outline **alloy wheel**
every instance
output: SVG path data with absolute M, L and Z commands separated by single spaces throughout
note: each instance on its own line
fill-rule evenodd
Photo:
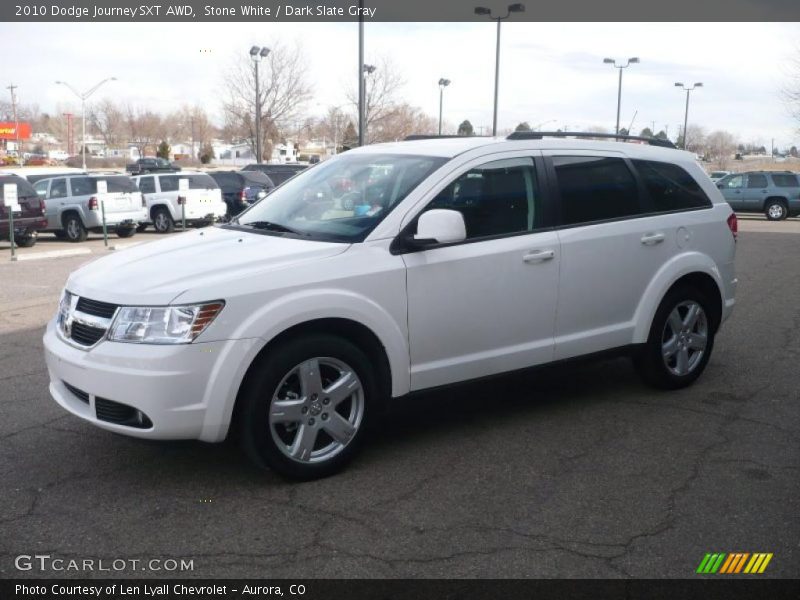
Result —
M 666 321 L 662 335 L 662 357 L 667 368 L 673 375 L 680 376 L 688 375 L 695 370 L 702 360 L 708 343 L 708 319 L 702 307 L 697 301 L 688 300 L 680 303 L 672 309 Z

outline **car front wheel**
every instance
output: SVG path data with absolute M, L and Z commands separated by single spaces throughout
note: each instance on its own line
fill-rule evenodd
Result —
M 635 360 L 635 364 L 645 382 L 655 387 L 663 389 L 677 389 L 690 385 L 701 375 L 707 364 L 713 349 L 714 337 L 714 326 L 710 311 L 711 304 L 704 294 L 694 288 L 681 286 L 670 291 L 665 297 L 656 312 L 646 344 Z
M 788 216 L 788 210 L 785 203 L 782 201 L 777 200 L 773 201 L 768 201 L 768 202 L 765 208 L 765 214 L 768 220 L 775 221 L 786 219 Z
M 241 441 L 246 452 L 257 465 L 268 467 L 290 479 L 309 480 L 324 477 L 339 471 L 352 459 L 361 444 L 372 409 L 379 400 L 375 370 L 366 355 L 348 340 L 335 336 L 320 334 L 309 334 L 289 340 L 276 346 L 255 366 L 245 388 L 239 418 Z

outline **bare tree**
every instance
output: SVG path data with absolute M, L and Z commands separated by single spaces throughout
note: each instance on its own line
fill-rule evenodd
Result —
M 383 135 L 378 133 L 386 129 L 385 121 L 396 119 L 395 112 L 400 101 L 398 95 L 405 83 L 403 76 L 388 57 L 381 57 L 378 61 L 374 72 L 366 76 L 365 99 L 365 123 L 366 129 L 365 140 L 367 144 L 383 141 Z M 351 88 L 347 93 L 347 98 L 354 108 L 354 112 L 357 121 L 358 107 L 358 90 Z
M 115 148 L 121 145 L 126 139 L 126 117 L 124 109 L 111 99 L 107 98 L 97 103 L 90 106 L 87 120 L 98 135 L 102 137 L 107 147 Z
M 732 158 L 737 149 L 737 142 L 733 135 L 725 131 L 717 130 L 708 135 L 705 139 L 705 151 L 708 158 L 716 163 L 720 169 L 725 169 L 728 163 Z M 689 140 L 691 146 L 691 136 Z
M 135 109 L 132 105 L 127 105 L 125 113 L 125 120 L 128 133 L 129 142 L 137 147 L 140 156 L 145 156 L 148 148 L 152 146 L 155 147 L 159 141 L 165 137 L 161 116 L 149 110 L 143 109 Z
M 265 141 L 263 151 L 268 157 L 268 140 L 277 140 L 280 129 L 288 127 L 299 115 L 305 102 L 311 97 L 311 89 L 306 76 L 305 59 L 299 46 L 289 47 L 274 43 L 268 56 L 259 65 L 259 92 L 261 108 L 261 138 Z M 228 95 L 223 104 L 225 116 L 225 133 L 232 138 L 247 139 L 255 155 L 256 130 L 255 115 L 256 90 L 254 64 L 248 55 L 237 55 L 224 79 Z
M 375 143 L 401 140 L 412 134 L 432 134 L 436 133 L 438 125 L 437 119 L 425 114 L 420 108 L 404 103 L 391 106 L 380 119 L 375 122 L 368 136 L 370 143 Z
M 797 122 L 799 132 L 800 130 L 800 45 L 798 45 L 794 52 L 791 61 L 789 79 L 781 91 L 785 103 L 790 114 Z

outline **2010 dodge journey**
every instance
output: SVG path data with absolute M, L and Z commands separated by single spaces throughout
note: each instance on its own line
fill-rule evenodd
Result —
M 690 385 L 707 366 L 719 326 L 732 312 L 737 281 L 734 272 L 736 218 L 716 187 L 688 153 L 652 145 L 519 134 L 509 137 L 417 140 L 359 148 L 330 159 L 296 176 L 227 224 L 131 248 L 88 264 L 71 275 L 44 338 L 52 397 L 68 411 L 107 430 L 145 438 L 221 441 L 235 428 L 251 458 L 289 477 L 307 479 L 331 474 L 352 458 L 384 400 L 424 389 L 609 350 L 628 350 L 645 381 L 664 389 Z

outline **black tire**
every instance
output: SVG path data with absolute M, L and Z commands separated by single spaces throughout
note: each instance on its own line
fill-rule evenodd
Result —
M 311 480 L 329 476 L 339 471 L 355 456 L 363 441 L 365 433 L 382 402 L 377 370 L 363 351 L 346 339 L 328 334 L 305 334 L 279 343 L 254 364 L 243 387 L 238 409 L 238 431 L 243 450 L 256 465 L 270 468 L 285 477 L 296 480 Z M 315 462 L 292 458 L 285 453 L 300 433 L 299 429 L 286 432 L 290 436 L 281 449 L 275 439 L 277 435 L 269 416 L 273 396 L 290 385 L 288 375 L 301 364 L 316 357 L 339 361 L 352 369 L 360 382 L 363 393 L 360 397 L 361 414 L 360 421 L 355 430 L 337 453 L 329 458 Z M 312 403 L 313 396 L 306 402 L 301 422 L 293 424 L 294 428 L 316 425 L 317 430 L 326 431 L 321 419 L 334 419 L 319 411 L 335 411 L 332 404 L 327 408 L 320 405 L 328 399 L 322 397 L 318 402 Z M 337 442 L 326 434 L 315 434 L 313 439 L 323 447 L 327 440 Z M 340 405 L 355 412 L 356 398 L 351 397 Z
M 66 239 L 66 233 L 62 230 L 58 230 L 53 232 L 55 237 L 60 240 L 62 240 Z
M 780 199 L 769 199 L 765 204 L 764 212 L 767 219 L 771 221 L 776 221 L 785 220 L 788 216 L 788 208 L 785 201 Z
M 116 233 L 119 238 L 129 238 L 133 236 L 137 231 L 135 227 L 131 227 L 127 228 L 117 228 Z
M 37 240 L 37 236 L 33 234 L 22 236 L 22 237 L 14 240 L 17 246 L 23 248 L 29 248 L 35 245 Z
M 147 223 L 140 223 L 136 228 L 136 232 L 140 233 L 145 231 L 147 228 L 149 224 Z
M 700 291 L 690 286 L 677 286 L 668 292 L 662 301 L 654 317 L 646 344 L 634 358 L 635 367 L 646 383 L 660 389 L 678 389 L 691 385 L 703 372 L 713 351 L 716 323 L 710 299 Z M 672 327 L 667 325 L 672 311 L 686 303 L 695 303 L 701 307 L 705 321 L 706 339 L 704 351 L 693 364 L 691 358 L 686 359 L 691 368 L 686 374 L 678 374 L 674 371 L 679 370 L 677 362 L 673 368 L 667 363 L 677 359 L 677 352 L 674 358 L 664 358 L 664 346 L 668 331 L 673 334 Z M 684 334 L 688 340 L 697 339 L 695 331 Z M 694 350 L 690 348 L 687 356 L 691 357 Z
M 152 217 L 153 221 L 153 226 L 156 232 L 162 234 L 171 233 L 175 228 L 175 224 L 168 210 L 164 206 L 154 209 Z
M 67 241 L 74 243 L 82 242 L 86 240 L 88 236 L 88 232 L 84 226 L 79 216 L 74 213 L 69 213 L 63 217 L 62 221 L 64 234 Z

